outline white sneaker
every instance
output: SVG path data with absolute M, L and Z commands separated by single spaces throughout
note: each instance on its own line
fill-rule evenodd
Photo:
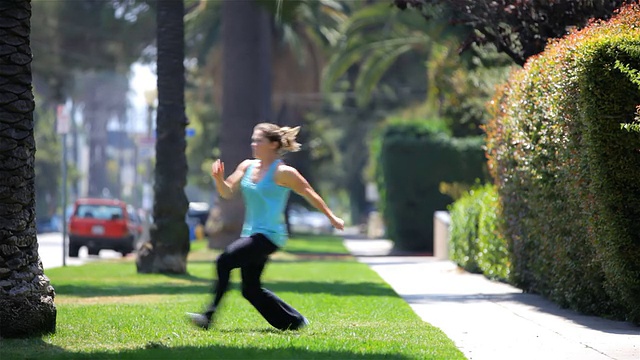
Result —
M 188 312 L 186 313 L 190 320 L 192 324 L 205 330 L 209 328 L 211 321 L 205 315 L 198 313 L 192 313 Z
M 297 330 L 301 330 L 305 328 L 310 325 L 310 324 L 309 320 L 305 317 L 303 315 L 303 318 L 302 323 L 295 329 Z

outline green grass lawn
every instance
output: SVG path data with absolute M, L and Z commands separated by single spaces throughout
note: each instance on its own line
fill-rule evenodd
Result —
M 210 300 L 216 252 L 206 249 L 202 242 L 194 244 L 189 258 L 188 275 L 180 276 L 137 274 L 133 259 L 100 262 L 80 266 L 45 270 L 56 290 L 57 330 L 55 334 L 34 339 L 0 341 L 0 356 L 1 360 L 20 359 L 331 359 L 465 359 L 463 355 L 445 334 L 421 320 L 401 298 L 374 272 L 348 255 L 339 238 L 310 236 L 291 239 L 286 249 L 274 255 L 263 276 L 264 285 L 300 311 L 310 320 L 311 325 L 300 332 L 274 330 L 239 293 L 239 274 L 237 270 L 232 274 L 233 284 L 216 315 L 213 327 L 207 331 L 197 329 L 187 322 L 185 312 L 201 311 Z

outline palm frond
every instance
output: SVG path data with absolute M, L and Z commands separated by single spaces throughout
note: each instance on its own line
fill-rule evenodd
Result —
M 330 92 L 337 81 L 346 73 L 349 68 L 361 59 L 362 55 L 365 51 L 363 49 L 370 45 L 365 42 L 351 46 L 351 48 L 335 53 L 330 59 L 328 64 L 323 71 L 322 80 L 322 91 L 326 93 Z
M 393 12 L 390 12 L 388 4 L 382 4 L 382 3 L 363 8 L 352 15 L 347 22 L 344 23 L 343 32 L 347 38 L 359 33 L 365 31 L 370 27 L 379 27 L 384 25 L 393 21 Z
M 347 71 L 352 66 L 366 57 L 382 52 L 393 54 L 398 53 L 397 49 L 401 48 L 404 49 L 407 45 L 410 49 L 414 49 L 420 46 L 426 46 L 430 43 L 430 39 L 426 35 L 420 34 L 408 37 L 385 39 L 376 41 L 374 38 L 354 36 L 346 45 L 346 48 L 332 56 L 323 74 L 323 91 L 329 93 L 334 85 Z M 406 49 L 399 54 L 406 52 Z
M 363 106 L 367 105 L 371 98 L 371 95 L 382 77 L 393 63 L 403 54 L 412 50 L 412 44 L 406 44 L 394 48 L 390 51 L 385 51 L 381 50 L 373 54 L 366 59 L 360 70 L 360 72 L 355 84 L 357 106 Z

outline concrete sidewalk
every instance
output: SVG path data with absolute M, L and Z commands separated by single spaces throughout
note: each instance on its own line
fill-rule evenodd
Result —
M 582 315 L 570 310 L 563 309 L 538 295 L 526 294 L 519 289 L 506 284 L 490 281 L 481 275 L 468 273 L 458 268 L 453 262 L 440 260 L 433 257 L 404 257 L 387 256 L 392 244 L 387 240 L 345 239 L 345 245 L 358 260 L 369 265 L 403 298 L 423 320 L 439 328 L 448 335 L 469 360 L 507 360 L 535 359 L 554 360 L 558 359 L 593 360 L 599 359 L 640 360 L 640 328 L 629 323 L 612 321 L 596 317 Z

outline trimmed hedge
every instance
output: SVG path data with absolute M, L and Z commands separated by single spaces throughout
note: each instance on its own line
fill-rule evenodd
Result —
M 444 209 L 453 201 L 450 197 L 441 193 L 439 187 L 442 182 L 456 182 L 472 184 L 476 178 L 487 178 L 485 154 L 482 148 L 484 138 L 478 137 L 457 139 L 437 130 L 429 122 L 389 123 L 382 132 L 379 146 L 374 148 L 374 155 L 378 162 L 376 169 L 378 186 L 381 197 L 381 208 L 387 231 L 388 238 L 394 240 L 394 251 L 408 251 L 433 252 L 433 216 L 435 211 Z
M 621 124 L 629 123 L 637 116 L 636 107 L 640 102 L 640 5 L 632 5 L 625 8 L 608 22 L 596 22 L 584 29 L 549 45 L 540 56 L 530 59 L 523 69 L 514 73 L 493 101 L 492 119 L 486 126 L 489 167 L 498 187 L 506 237 L 509 241 L 512 254 L 512 279 L 516 285 L 526 290 L 543 294 L 561 305 L 587 313 L 640 322 L 640 150 L 640 134 L 621 130 Z

